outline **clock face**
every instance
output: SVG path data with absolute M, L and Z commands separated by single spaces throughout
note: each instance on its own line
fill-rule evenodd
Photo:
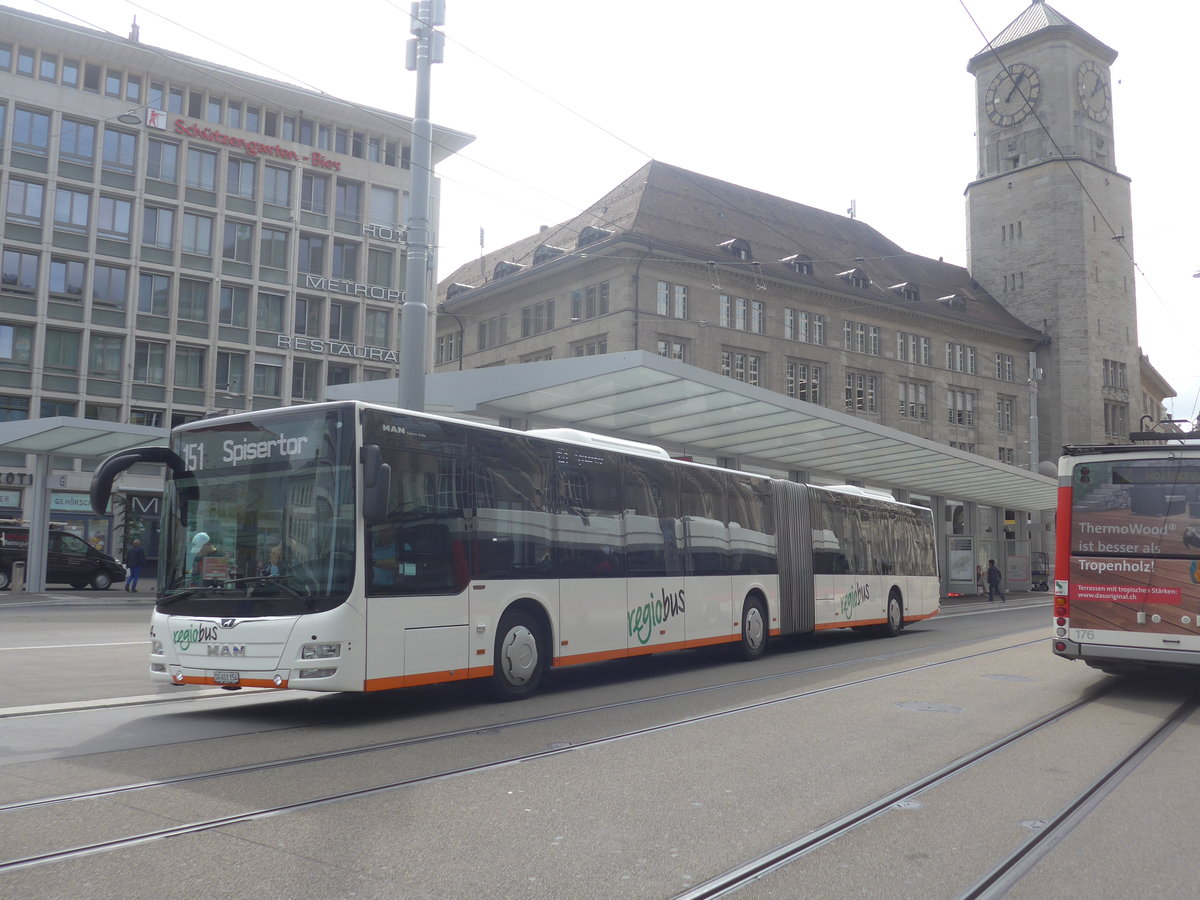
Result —
M 1040 91 L 1040 79 L 1035 69 L 1027 64 L 1016 63 L 997 74 L 987 90 L 985 106 L 989 118 L 997 125 L 1005 127 L 1019 123 L 1028 116 L 1036 104 Z
M 1079 98 L 1083 109 L 1090 118 L 1096 121 L 1104 121 L 1108 118 L 1110 107 L 1109 83 L 1104 71 L 1098 63 L 1089 60 L 1082 63 L 1078 71 L 1077 84 Z

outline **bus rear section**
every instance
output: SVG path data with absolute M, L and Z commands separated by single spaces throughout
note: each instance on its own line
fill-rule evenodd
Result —
M 1055 584 L 1053 653 L 1112 673 L 1154 666 L 1200 666 L 1200 446 L 1129 445 L 1109 447 L 1067 448 L 1060 462 Z

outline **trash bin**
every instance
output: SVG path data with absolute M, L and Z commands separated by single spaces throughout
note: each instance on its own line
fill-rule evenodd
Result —
M 22 560 L 17 560 L 12 563 L 11 572 L 11 583 L 10 590 L 14 593 L 23 592 L 25 588 L 26 572 L 26 562 Z

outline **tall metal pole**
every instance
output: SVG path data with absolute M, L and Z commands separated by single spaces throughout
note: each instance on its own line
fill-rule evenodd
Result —
M 1037 366 L 1037 358 L 1036 351 L 1030 351 L 1028 355 L 1030 412 L 1029 423 L 1029 434 L 1030 472 L 1039 473 L 1040 459 L 1038 405 L 1038 382 L 1040 378 L 1040 371 Z
M 434 28 L 444 24 L 445 0 L 421 0 L 412 4 L 412 34 L 417 35 L 407 43 L 407 70 L 417 72 L 417 86 L 411 157 L 411 181 L 410 208 L 407 226 L 407 262 L 405 295 L 400 324 L 398 400 L 400 407 L 418 411 L 424 411 L 428 308 L 427 289 L 431 264 L 429 214 L 432 173 L 432 127 L 429 117 L 431 64 L 443 60 L 444 36 Z

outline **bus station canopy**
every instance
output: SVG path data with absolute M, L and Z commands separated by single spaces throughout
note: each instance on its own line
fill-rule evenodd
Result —
M 739 459 L 742 463 L 783 470 L 819 471 L 864 484 L 1024 511 L 1055 508 L 1057 485 L 1055 479 L 969 453 L 845 413 L 796 399 L 640 350 L 620 353 L 465 370 L 428 376 L 426 384 L 426 411 L 488 421 L 525 420 L 529 427 L 569 427 L 664 446 L 670 451 Z M 353 399 L 395 405 L 399 394 L 396 379 L 327 387 L 327 399 Z
M 2 423 L 0 427 L 0 450 L 22 453 L 45 454 L 87 458 L 106 457 L 113 453 L 135 447 L 166 444 L 167 429 L 70 417 L 53 417 Z

